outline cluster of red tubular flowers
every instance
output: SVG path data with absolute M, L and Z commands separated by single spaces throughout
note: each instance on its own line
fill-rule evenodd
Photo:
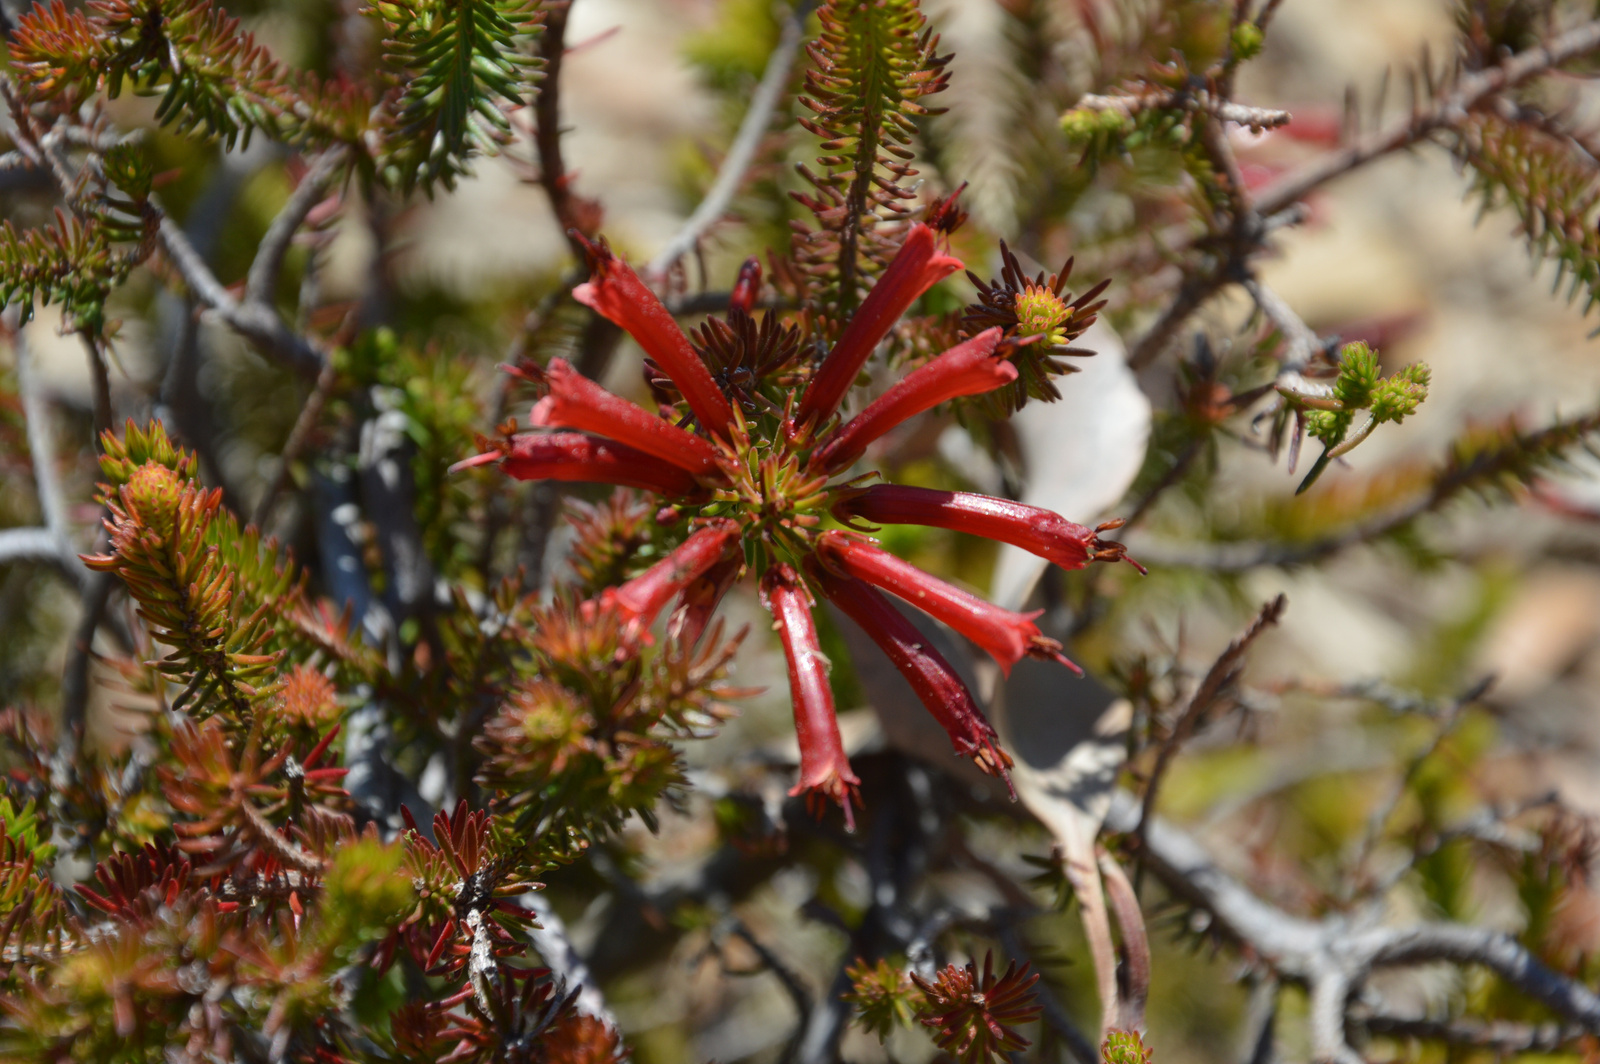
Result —
M 724 394 L 694 344 L 633 270 L 602 245 L 591 248 L 593 278 L 573 291 L 576 299 L 628 331 L 682 398 L 683 409 L 652 412 L 605 390 L 559 359 L 536 374 L 547 391 L 532 409 L 532 431 L 459 465 L 497 464 L 511 477 L 618 484 L 653 491 L 686 537 L 647 571 L 599 598 L 642 633 L 676 600 L 666 626 L 672 639 L 697 641 L 726 590 L 752 568 L 785 652 L 801 760 L 799 781 L 792 793 L 831 797 L 850 815 L 851 793 L 858 783 L 845 754 L 812 612 L 818 595 L 832 602 L 883 650 L 950 738 L 955 751 L 1004 779 L 1011 762 L 965 683 L 882 593 L 893 594 L 984 648 L 1007 673 L 1025 655 L 1056 661 L 1077 670 L 1028 615 L 1004 609 L 924 572 L 878 547 L 869 535 L 878 524 L 905 523 L 945 528 L 1013 544 L 1067 569 L 1123 558 L 1122 547 L 1098 536 L 1114 524 L 1091 530 L 1048 511 L 986 496 L 883 484 L 861 488 L 858 477 L 833 483 L 896 425 L 949 399 L 985 393 L 1015 381 L 1011 342 L 1000 327 L 982 331 L 916 369 L 851 419 L 838 423 L 838 408 L 874 350 L 915 300 L 962 264 L 939 250 L 935 231 L 919 224 L 816 369 L 782 367 L 760 403 Z M 760 287 L 760 266 L 752 259 L 741 272 L 731 315 L 747 314 Z M 820 527 L 830 516 L 845 529 Z

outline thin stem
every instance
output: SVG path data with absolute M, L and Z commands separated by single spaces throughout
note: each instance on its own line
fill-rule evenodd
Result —
M 245 289 L 245 302 L 254 304 L 271 305 L 285 256 L 295 234 L 315 206 L 322 200 L 324 192 L 346 160 L 346 149 L 341 146 L 332 149 L 318 157 L 272 222 L 262 240 L 248 273 Z
M 762 78 L 755 91 L 735 139 L 723 161 L 715 181 L 705 197 L 679 230 L 645 269 L 645 276 L 657 280 L 665 276 L 682 256 L 695 249 L 704 233 L 722 217 L 741 184 L 770 125 L 774 109 L 784 96 L 795 57 L 804 38 L 805 23 L 815 3 L 802 0 L 784 21 L 779 40 L 769 57 Z

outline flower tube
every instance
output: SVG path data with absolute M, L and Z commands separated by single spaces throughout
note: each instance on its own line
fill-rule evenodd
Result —
M 865 488 L 842 492 L 831 510 L 840 521 L 860 520 L 876 524 L 917 524 L 967 533 L 1016 546 L 1068 570 L 1082 568 L 1099 553 L 1121 546 L 1099 539 L 1094 530 L 1070 521 L 1049 510 L 984 495 L 878 483 Z
M 620 443 L 578 433 L 563 432 L 544 434 L 526 434 L 515 437 L 507 449 L 486 452 L 450 466 L 450 472 L 497 462 L 502 471 L 518 480 L 552 480 L 572 482 L 606 483 L 637 488 L 670 497 L 693 496 L 701 490 L 695 478 L 684 469 Z
M 742 555 L 737 553 L 723 559 L 685 586 L 678 608 L 674 612 L 668 624 L 668 634 L 671 639 L 686 646 L 691 646 L 698 642 L 721 600 L 744 569 L 744 560 Z
M 1004 358 L 994 355 L 1002 331 L 994 327 L 950 349 L 909 374 L 832 435 L 811 457 L 812 466 L 832 473 L 845 469 L 861 457 L 868 445 L 904 421 L 952 398 L 985 393 L 1016 380 L 1019 371 Z
M 591 280 L 574 288 L 572 298 L 626 330 L 657 363 L 678 388 L 697 420 L 707 431 L 725 435 L 732 418 L 731 407 L 693 346 L 663 304 L 626 263 L 603 246 L 589 245 L 594 272 Z
M 671 599 L 722 561 L 730 546 L 737 541 L 739 530 L 735 522 L 717 521 L 692 534 L 682 543 L 644 573 L 607 593 L 607 597 L 630 622 L 640 627 L 648 626 Z
M 558 358 L 553 360 L 544 373 L 551 391 L 533 406 L 530 424 L 535 427 L 576 429 L 596 433 L 663 460 L 699 476 L 717 475 L 716 448 L 705 439 L 678 427 L 635 404 L 612 393 L 575 370 L 567 361 Z
M 827 672 L 827 660 L 822 653 L 811 613 L 811 598 L 795 571 L 784 562 L 769 568 L 761 583 L 762 602 L 772 614 L 785 652 L 800 756 L 800 780 L 789 794 L 820 795 L 840 803 L 850 830 L 854 827 L 850 799 L 852 789 L 860 782 L 851 770 L 838 728 Z
M 801 401 L 795 422 L 803 427 L 808 421 L 820 425 L 831 417 L 877 345 L 908 307 L 934 284 L 963 266 L 959 259 L 937 253 L 934 231 L 920 222 L 913 226 L 900 250 L 850 320 L 849 324 L 815 373 Z
M 989 653 L 1008 676 L 1011 667 L 1025 655 L 1057 660 L 1080 674 L 1081 670 L 1061 654 L 1059 643 L 1044 636 L 1032 621 L 1038 614 L 1022 614 L 999 607 L 945 582 L 884 551 L 863 537 L 831 530 L 818 537 L 818 551 L 823 561 L 845 574 L 894 594 L 944 623 Z
M 1007 779 L 1011 758 L 994 743 L 998 737 L 955 670 L 918 630 L 878 592 L 861 581 L 827 571 L 818 564 L 811 569 L 823 593 L 849 617 L 876 643 L 909 683 L 918 698 L 947 733 L 958 755 L 971 757 L 984 772 Z

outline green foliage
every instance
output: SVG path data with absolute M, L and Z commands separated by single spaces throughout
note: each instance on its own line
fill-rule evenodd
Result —
M 1398 423 L 1415 412 L 1427 394 L 1430 372 L 1426 364 L 1409 365 L 1386 378 L 1381 376 L 1377 354 L 1360 341 L 1345 346 L 1340 355 L 1340 368 L 1329 397 L 1306 397 L 1288 389 L 1279 389 L 1291 405 L 1314 406 L 1303 415 L 1307 433 L 1324 444 L 1324 452 L 1297 489 L 1302 493 L 1316 481 L 1332 459 L 1347 453 L 1369 436 L 1378 425 L 1390 422 Z M 1355 414 L 1366 409 L 1369 415 L 1365 423 L 1352 435 Z
M 229 148 L 258 132 L 280 139 L 323 143 L 356 141 L 364 128 L 370 102 L 325 89 L 310 77 L 289 73 L 221 8 L 206 0 L 157 0 L 140 6 L 127 0 L 106 0 L 69 12 L 59 0 L 23 15 L 9 47 L 14 68 L 28 91 L 46 98 L 65 94 L 87 96 L 101 90 L 114 99 L 129 85 L 137 95 L 160 96 L 156 119 L 183 134 L 220 138 Z
M 922 996 L 902 970 L 883 959 L 870 966 L 863 958 L 845 972 L 853 985 L 844 997 L 858 1010 L 857 1022 L 868 1032 L 883 1042 L 894 1029 L 910 1027 L 915 1018 L 915 1004 Z
M 374 838 L 366 838 L 337 850 L 325 874 L 321 912 L 321 937 L 334 957 L 348 964 L 360 948 L 385 936 L 412 908 L 416 900 L 411 877 L 401 868 L 406 853 L 400 842 L 385 844 Z
M 1151 1064 L 1153 1057 L 1153 1050 L 1145 1045 L 1139 1032 L 1135 1031 L 1114 1029 L 1108 1031 L 1100 1049 L 1102 1064 Z
M 817 10 L 822 32 L 807 48 L 812 62 L 801 103 L 817 115 L 800 123 L 823 140 L 818 173 L 800 167 L 813 192 L 794 194 L 815 215 L 817 228 L 796 227 L 795 258 L 809 285 L 811 300 L 837 328 L 852 312 L 872 277 L 881 271 L 898 248 L 902 226 L 895 224 L 909 213 L 905 204 L 915 196 L 903 183 L 918 173 L 908 164 L 915 154 L 909 149 L 919 117 L 938 113 L 919 102 L 946 87 L 948 57 L 936 55 L 938 39 L 927 29 L 916 0 L 886 0 L 868 5 L 846 0 L 830 0 Z
M 528 52 L 543 19 L 536 0 L 378 0 L 373 9 L 384 23 L 384 59 L 401 94 L 391 119 L 393 143 L 378 165 L 385 183 L 408 192 L 419 186 L 430 193 L 436 182 L 451 190 L 457 178 L 469 172 L 466 163 L 475 154 L 492 152 L 510 139 L 511 128 L 502 107 L 505 102 L 523 103 L 532 90 L 536 61 Z
M 60 304 L 67 326 L 99 332 L 105 324 L 104 305 L 112 289 L 125 280 L 132 264 L 112 249 L 103 227 L 93 221 L 81 221 L 57 209 L 55 225 L 20 232 L 8 221 L 0 222 L 0 304 L 17 304 L 23 324 L 32 319 L 36 303 Z
M 255 708 L 265 708 L 275 692 L 276 670 L 285 652 L 275 646 L 276 627 L 288 629 L 299 593 L 291 564 L 279 559 L 272 543 L 263 545 L 254 529 L 243 531 L 221 505 L 221 491 L 207 491 L 197 483 L 195 459 L 173 447 L 159 422 L 140 432 L 130 421 L 124 442 L 108 434 L 104 439 L 102 500 L 112 513 L 109 552 L 86 559 L 91 568 L 116 573 L 128 587 L 153 635 L 174 650 L 156 666 L 160 673 L 185 686 L 175 705 L 208 714 L 226 706 L 243 725 L 253 722 Z

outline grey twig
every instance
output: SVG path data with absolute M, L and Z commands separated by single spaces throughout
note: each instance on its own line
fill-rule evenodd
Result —
M 1210 914 L 1217 932 L 1243 946 L 1277 977 L 1307 986 L 1311 997 L 1310 1023 L 1314 1053 L 1318 1060 L 1353 1063 L 1361 1059 L 1346 1043 L 1344 1033 L 1353 990 L 1376 969 L 1440 962 L 1485 967 L 1515 988 L 1589 1034 L 1600 1034 L 1600 998 L 1591 989 L 1548 968 L 1511 935 L 1491 929 L 1444 922 L 1430 922 L 1398 927 L 1376 925 L 1336 913 L 1314 920 L 1292 915 L 1267 902 L 1220 869 L 1196 840 L 1158 818 L 1143 823 L 1145 865 L 1170 892 Z M 1126 833 L 1141 825 L 1139 803 L 1131 794 L 1115 792 L 1106 827 Z
M 1200 89 L 1192 91 L 1180 89 L 1163 92 L 1138 95 L 1126 94 L 1104 95 L 1087 94 L 1079 98 L 1073 109 L 1112 112 L 1131 118 L 1151 109 L 1168 110 L 1178 108 L 1207 114 L 1220 121 L 1246 127 L 1258 132 L 1287 124 L 1292 117 L 1287 111 L 1242 105 Z
M 37 494 L 46 529 L 54 539 L 55 560 L 81 588 L 89 575 L 78 557 L 69 523 L 66 500 L 59 482 L 54 434 L 51 430 L 49 405 L 38 380 L 24 329 L 15 329 L 12 333 L 19 389 L 34 473 Z
M 345 161 L 346 150 L 337 146 L 318 157 L 272 222 L 264 236 L 249 270 L 245 290 L 245 303 L 270 306 L 285 256 L 294 236 L 311 211 L 322 199 L 325 191 Z
M 53 531 L 44 527 L 0 528 L 0 565 L 7 565 L 22 561 L 42 561 L 60 565 L 61 559 L 58 539 Z
M 554 911 L 543 894 L 536 891 L 524 895 L 518 902 L 537 916 L 537 926 L 528 931 L 532 944 L 554 977 L 570 990 L 577 989 L 576 1005 L 581 1012 L 602 1020 L 613 1027 L 617 1026 L 616 1019 L 607 1006 L 603 994 L 584 960 L 568 935 L 563 921 Z
M 325 357 L 303 337 L 290 330 L 273 308 L 263 303 L 251 301 L 240 302 L 223 286 L 193 246 L 179 225 L 164 213 L 159 222 L 158 239 L 169 260 L 197 299 L 230 327 L 272 357 L 305 376 L 314 379 L 321 373 Z
M 769 57 L 763 76 L 754 93 L 735 139 L 723 161 L 712 187 L 680 229 L 646 267 L 646 276 L 654 278 L 663 277 L 681 257 L 695 248 L 703 235 L 726 211 L 741 183 L 770 124 L 772 115 L 787 86 L 795 57 L 804 38 L 805 24 L 813 4 L 807 0 L 798 4 L 784 22 L 778 43 Z
M 1434 101 L 1430 106 L 1379 132 L 1321 158 L 1281 178 L 1262 191 L 1255 204 L 1262 215 L 1275 214 L 1324 183 L 1376 158 L 1419 142 L 1436 131 L 1455 123 L 1492 95 L 1518 85 L 1565 62 L 1600 48 L 1600 20 L 1592 20 L 1573 28 L 1545 44 L 1514 55 L 1501 64 L 1462 78 L 1451 92 Z

